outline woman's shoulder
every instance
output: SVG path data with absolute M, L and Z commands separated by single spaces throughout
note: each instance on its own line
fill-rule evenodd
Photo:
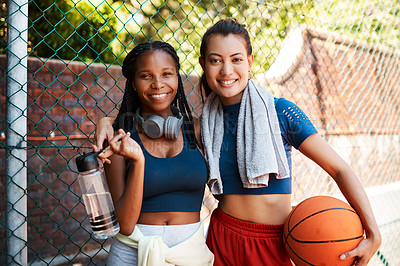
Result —
M 303 110 L 294 103 L 284 98 L 275 98 L 275 107 L 280 125 L 281 131 L 287 141 L 293 146 L 297 149 L 306 138 L 311 135 L 317 132 L 317 131 Z
M 292 121 L 299 122 L 299 121 L 308 119 L 308 118 L 305 113 L 298 105 L 291 101 L 284 98 L 274 98 L 275 104 L 275 109 L 277 114 L 280 119 L 284 118 L 288 119 Z
M 274 98 L 275 104 L 275 108 L 277 115 L 281 118 L 285 117 L 291 120 L 305 119 L 307 118 L 304 112 L 298 105 L 291 101 L 284 98 Z M 281 115 L 284 117 L 280 117 Z
M 291 107 L 292 108 L 299 108 L 296 104 L 291 101 L 286 99 L 287 98 L 278 98 L 274 97 L 275 108 L 277 111 L 281 111 L 287 109 Z

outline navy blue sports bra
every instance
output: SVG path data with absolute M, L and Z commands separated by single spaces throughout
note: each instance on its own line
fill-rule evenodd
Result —
M 183 149 L 178 155 L 168 158 L 161 158 L 153 156 L 145 149 L 135 128 L 132 132 L 131 136 L 142 148 L 145 158 L 144 183 L 144 190 L 142 206 L 141 212 L 187 211 L 200 211 L 208 175 L 208 172 L 205 160 L 198 148 L 190 148 L 187 138 L 184 133 L 184 145 Z
M 290 194 L 292 191 L 292 178 L 276 179 L 275 174 L 270 174 L 268 186 L 259 188 L 244 188 L 240 177 L 237 163 L 236 142 L 236 136 L 237 122 L 240 105 L 240 103 L 232 105 L 224 106 L 224 134 L 220 154 L 220 169 L 223 186 L 223 194 Z M 291 154 L 292 146 L 297 149 L 305 139 L 317 131 L 305 114 L 297 105 L 283 98 L 275 98 L 275 107 L 278 118 L 284 146 L 289 166 L 291 172 L 292 165 L 291 160 Z

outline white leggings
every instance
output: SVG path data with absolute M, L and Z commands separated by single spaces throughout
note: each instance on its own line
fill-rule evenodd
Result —
M 181 243 L 192 236 L 196 232 L 200 225 L 200 221 L 196 223 L 180 225 L 156 225 L 136 224 L 144 236 L 160 236 L 168 247 L 171 247 Z M 107 263 L 108 266 L 118 265 L 137 265 L 138 255 L 137 249 L 133 248 L 122 243 L 114 237 L 108 256 Z

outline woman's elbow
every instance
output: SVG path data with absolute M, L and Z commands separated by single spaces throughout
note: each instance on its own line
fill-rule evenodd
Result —
M 120 229 L 119 233 L 126 236 L 130 236 L 132 233 L 134 229 L 134 224 L 133 226 L 131 225 L 126 225 L 126 226 L 121 223 L 120 224 Z
M 127 236 L 131 235 L 137 222 L 138 221 L 140 212 L 130 213 L 128 211 L 128 216 L 126 211 L 124 211 L 116 209 L 116 214 L 117 220 L 119 224 L 120 229 L 120 233 Z

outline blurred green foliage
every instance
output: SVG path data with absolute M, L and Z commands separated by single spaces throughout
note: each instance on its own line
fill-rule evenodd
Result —
M 163 40 L 172 44 L 178 50 L 184 72 L 200 75 L 201 71 L 197 63 L 201 37 L 208 27 L 220 19 L 232 16 L 246 24 L 253 40 L 253 50 L 255 55 L 254 74 L 267 70 L 277 56 L 282 42 L 291 26 L 301 24 L 349 35 L 353 35 L 370 42 L 378 42 L 394 47 L 400 47 L 400 32 L 399 28 L 400 2 L 396 1 L 361 0 L 357 1 L 347 0 L 314 1 L 310 0 L 276 0 L 270 1 L 254 0 L 250 1 L 240 0 L 207 0 L 203 1 L 191 0 L 179 1 L 139 0 L 32 0 L 28 2 L 29 12 L 28 50 L 30 56 L 89 62 L 100 62 L 106 64 L 116 64 L 121 63 L 127 52 L 138 43 L 154 40 Z M 6 33 L 7 29 L 7 6 L 4 0 L 0 4 L 0 52 L 4 52 L 7 47 Z
M 39 57 L 56 58 L 60 59 L 89 61 L 93 60 L 108 63 L 115 62 L 116 57 L 109 47 L 109 43 L 113 41 L 117 35 L 116 30 L 117 18 L 113 9 L 105 2 L 96 7 L 88 1 L 80 1 L 76 3 L 69 1 L 38 0 L 29 2 L 29 38 L 28 38 L 31 54 Z

